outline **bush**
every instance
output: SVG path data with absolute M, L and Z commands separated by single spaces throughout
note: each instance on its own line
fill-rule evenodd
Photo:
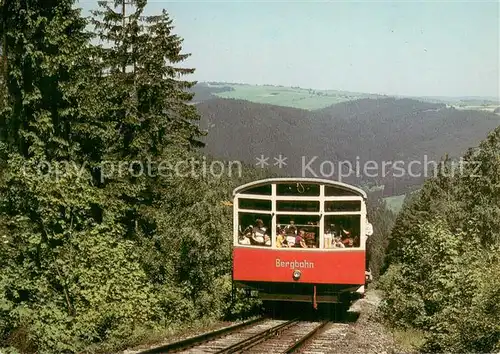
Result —
M 437 218 L 424 223 L 418 227 L 416 233 L 408 235 L 401 250 L 401 262 L 391 264 L 386 273 L 382 277 L 379 284 L 386 294 L 381 310 L 386 320 L 400 328 L 415 328 L 426 332 L 425 342 L 421 349 L 427 352 L 491 352 L 500 346 L 500 284 L 492 279 L 500 279 L 500 266 L 498 252 L 482 248 L 478 237 L 472 234 L 450 233 L 445 222 Z

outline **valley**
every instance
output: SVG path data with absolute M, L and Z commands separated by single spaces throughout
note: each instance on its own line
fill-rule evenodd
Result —
M 414 99 L 380 98 L 363 98 L 338 103 L 321 109 L 311 110 L 252 102 L 248 100 L 213 98 L 197 104 L 201 117 L 200 126 L 209 133 L 204 139 L 206 153 L 218 159 L 235 160 L 256 166 L 260 157 L 269 158 L 267 167 L 279 175 L 339 179 L 371 190 L 371 194 L 383 197 L 402 196 L 421 185 L 426 177 L 431 176 L 443 157 L 447 156 L 451 159 L 457 159 L 470 147 L 476 146 L 490 131 L 499 125 L 500 117 L 490 112 L 473 110 L 456 109 L 445 104 L 420 101 Z M 399 210 L 402 203 L 401 199 L 394 199 L 395 211 Z M 286 158 L 285 163 L 279 166 L 276 162 L 280 155 Z

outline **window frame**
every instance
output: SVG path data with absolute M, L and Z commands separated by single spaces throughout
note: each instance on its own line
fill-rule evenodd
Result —
M 323 182 L 311 181 L 301 181 L 297 183 L 311 184 L 316 182 L 320 186 L 320 196 L 283 196 L 277 195 L 277 184 L 290 184 L 290 181 L 270 181 L 271 187 L 271 195 L 263 195 L 245 194 L 244 190 L 234 194 L 233 207 L 233 247 L 257 249 L 277 250 L 281 250 L 285 252 L 288 250 L 298 251 L 333 252 L 347 252 L 366 251 L 366 239 L 367 241 L 366 228 L 367 221 L 366 212 L 366 202 L 364 197 L 359 195 L 355 196 L 325 196 L 325 187 L 330 186 L 336 187 L 334 182 L 330 185 Z M 276 233 L 277 219 L 279 215 L 312 215 L 319 216 L 319 230 L 318 234 L 319 240 L 319 248 L 280 248 L 276 247 Z M 325 216 L 336 215 L 342 216 L 355 215 L 360 216 L 360 247 L 338 248 L 334 248 L 324 249 Z M 239 213 L 249 213 L 271 215 L 271 246 L 242 245 L 238 243 Z M 310 201 L 319 202 L 319 212 L 283 211 L 277 211 L 277 201 Z M 343 211 L 325 212 L 326 201 L 360 201 L 361 205 L 360 211 Z M 263 210 L 239 209 L 239 199 L 250 199 L 267 200 L 271 201 L 271 210 Z

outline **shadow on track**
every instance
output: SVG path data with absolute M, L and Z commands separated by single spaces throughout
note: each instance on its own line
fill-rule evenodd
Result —
M 360 314 L 359 312 L 347 311 L 346 308 L 339 304 L 319 304 L 317 310 L 314 309 L 310 303 L 291 302 L 264 302 L 264 315 L 276 319 L 291 320 L 289 319 L 300 318 L 301 320 L 314 321 L 326 321 L 324 320 L 343 323 L 351 323 L 356 322 Z

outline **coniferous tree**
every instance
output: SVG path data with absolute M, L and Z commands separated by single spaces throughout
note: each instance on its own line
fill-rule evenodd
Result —
M 189 103 L 194 95 L 186 91 L 196 83 L 179 79 L 184 75 L 191 74 L 195 70 L 174 66 L 188 58 L 189 54 L 182 54 L 182 39 L 173 33 L 172 21 L 164 10 L 160 16 L 142 16 L 146 0 L 135 0 L 131 2 L 121 0 L 114 2 L 112 8 L 109 2 L 99 2 L 102 9 L 93 12 L 97 38 L 101 39 L 100 53 L 103 69 L 107 74 L 106 86 L 102 91 L 114 105 L 109 106 L 107 113 L 119 128 L 116 135 L 118 141 L 112 143 L 116 150 L 110 149 L 110 154 L 118 152 L 120 158 L 140 159 L 161 156 L 172 146 L 188 149 L 203 146 L 197 139 L 203 134 L 196 123 L 199 117 L 195 107 Z
M 120 163 L 128 167 L 124 170 L 101 171 L 100 181 L 111 199 L 121 202 L 112 206 L 121 217 L 128 238 L 135 240 L 144 252 L 144 267 L 155 282 L 165 284 L 174 278 L 181 284 L 180 253 L 188 246 L 183 240 L 190 244 L 196 232 L 190 227 L 183 227 L 182 223 L 189 224 L 190 218 L 180 216 L 203 198 L 198 186 L 200 181 L 192 178 L 175 176 L 175 171 L 161 169 L 161 165 L 174 166 L 181 161 L 199 157 L 196 153 L 196 148 L 202 146 L 198 138 L 203 135 L 196 122 L 199 118 L 195 106 L 190 104 L 193 94 L 186 91 L 195 84 L 181 79 L 185 75 L 190 74 L 195 70 L 177 66 L 190 56 L 182 53 L 182 39 L 173 33 L 172 21 L 164 10 L 160 16 L 143 16 L 146 0 L 129 1 L 99 2 L 100 9 L 93 12 L 96 35 L 102 43 L 99 49 L 100 61 L 106 76 L 98 91 L 107 96 L 107 105 L 103 110 L 102 120 L 110 122 L 109 145 L 106 150 L 105 159 L 116 168 Z
M 89 36 L 84 32 L 85 21 L 79 17 L 79 12 L 71 7 L 72 1 L 65 0 L 55 4 L 34 2 L 31 6 L 24 1 L 3 1 L 2 6 L 2 32 L 5 69 L 5 82 L 9 93 L 6 110 L 2 112 L 1 132 L 4 152 L 16 153 L 26 158 L 35 156 L 50 159 L 59 159 L 68 158 L 74 148 L 69 143 L 71 139 L 70 122 L 77 120 L 77 115 L 71 108 L 78 96 L 77 87 L 72 86 L 76 75 L 80 74 L 85 63 L 74 59 L 79 57 L 86 46 Z M 72 34 L 72 40 L 68 40 L 68 34 Z
M 148 317 L 146 277 L 137 260 L 137 253 L 130 243 L 122 241 L 123 231 L 112 212 L 102 213 L 109 201 L 93 183 L 85 164 L 92 128 L 92 99 L 87 93 L 94 70 L 90 54 L 86 22 L 70 0 L 55 2 L 7 0 L 0 5 L 1 27 L 6 62 L 4 100 L 0 125 L 0 159 L 3 171 L 0 181 L 0 228 L 2 241 L 0 248 L 0 343 L 13 345 L 23 352 L 75 352 L 88 343 L 103 339 L 125 323 L 146 321 Z M 109 292 L 121 294 L 110 298 Z
M 124 201 L 123 212 L 131 235 L 137 233 L 141 222 L 138 209 L 143 205 L 152 205 L 170 184 L 166 178 L 159 178 L 158 166 L 163 162 L 175 163 L 186 158 L 189 151 L 202 145 L 198 139 L 202 133 L 195 121 L 199 118 L 195 107 L 189 103 L 193 95 L 187 91 L 194 83 L 179 79 L 184 75 L 192 73 L 195 69 L 187 69 L 175 66 L 187 58 L 188 54 L 181 54 L 181 39 L 172 33 L 172 22 L 165 11 L 159 16 L 142 16 L 147 1 L 141 0 L 127 2 L 123 1 L 99 2 L 101 10 L 95 11 L 93 20 L 96 30 L 96 36 L 103 42 L 99 49 L 102 68 L 107 73 L 106 78 L 100 88 L 101 93 L 108 96 L 108 105 L 103 112 L 103 119 L 112 122 L 113 128 L 106 155 L 106 160 L 112 161 L 116 167 L 120 161 L 127 168 L 124 174 L 115 171 L 102 171 L 106 176 L 101 179 L 108 189 Z

